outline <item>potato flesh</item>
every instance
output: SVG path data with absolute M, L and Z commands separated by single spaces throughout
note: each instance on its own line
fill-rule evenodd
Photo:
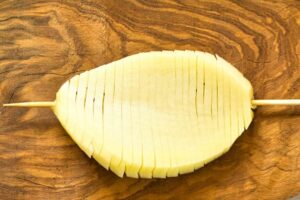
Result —
M 130 65 L 128 73 L 132 75 L 126 75 L 130 78 L 129 83 L 129 91 L 131 90 L 130 88 L 136 88 L 136 92 L 132 93 L 131 91 L 130 96 L 130 102 L 129 106 L 131 123 L 130 129 L 131 133 L 132 159 L 132 163 L 128 165 L 128 168 L 126 165 L 126 175 L 132 177 L 138 178 L 138 173 L 140 168 L 142 164 L 142 145 L 139 119 L 140 121 L 139 114 L 139 108 L 138 104 L 140 97 L 139 71 L 137 59 L 129 59 L 128 62 L 130 63 L 123 65 L 125 66 Z
M 94 125 L 92 129 L 93 131 L 93 137 L 92 144 L 94 148 L 93 154 L 92 154 L 95 159 L 101 164 L 101 157 L 103 156 L 99 156 L 97 155 L 101 155 L 101 149 L 102 151 L 104 133 L 103 122 L 103 104 L 104 94 L 105 84 L 103 84 L 105 81 L 105 67 L 101 67 L 103 68 L 98 68 L 93 72 L 97 78 L 96 80 L 95 87 L 95 96 L 93 108 L 93 120 L 92 124 Z
M 198 169 L 204 165 L 204 158 L 206 154 L 204 150 L 202 149 L 207 141 L 206 141 L 201 138 L 205 135 L 205 131 L 204 116 L 203 114 L 204 110 L 204 65 L 203 52 L 197 52 L 196 55 L 196 67 L 195 65 L 196 71 L 196 83 L 197 93 L 195 99 L 195 103 L 197 111 L 196 113 L 197 117 L 197 121 L 196 124 L 198 125 L 199 129 L 197 140 L 198 154 L 198 162 L 195 163 L 194 166 L 195 169 Z
M 74 77 L 63 85 L 57 94 L 55 112 L 64 127 L 73 139 L 86 154 L 93 157 L 104 167 L 111 170 L 121 178 L 125 172 L 128 177 L 157 178 L 171 177 L 190 172 L 201 167 L 226 152 L 237 138 L 249 125 L 252 120 L 251 99 L 253 94 L 251 84 L 232 66 L 222 58 L 207 53 L 194 51 L 164 51 L 137 54 L 86 72 Z
M 146 72 L 148 71 L 150 67 L 148 64 L 150 63 L 149 56 L 152 56 L 150 55 L 146 56 L 148 55 L 143 56 L 143 54 L 140 56 L 145 58 L 143 60 L 139 59 L 138 59 L 140 67 L 140 86 L 143 90 L 143 92 L 140 92 L 140 101 L 145 103 L 140 105 L 139 112 L 140 110 L 140 133 L 143 140 L 148 142 L 143 142 L 142 159 L 142 164 L 139 172 L 139 176 L 143 178 L 152 178 L 153 175 L 152 172 L 155 166 L 154 167 L 155 159 L 155 153 L 154 148 L 155 150 L 153 139 L 153 131 L 150 123 L 152 118 L 151 119 L 150 109 L 147 105 L 151 102 L 152 102 L 151 98 L 152 84 L 149 83 L 149 80 Z M 144 61 L 145 65 L 141 65 Z
M 174 177 L 178 176 L 179 171 L 178 168 L 178 157 L 176 156 L 180 151 L 180 149 L 174 147 L 178 147 L 179 144 L 176 144 L 177 140 L 176 139 L 176 135 L 173 133 L 176 133 L 174 128 L 176 124 L 175 119 L 176 121 L 176 105 L 174 100 L 173 102 L 170 98 L 166 98 L 166 101 L 164 101 L 165 105 L 169 105 L 169 119 L 170 125 L 168 129 L 166 141 L 167 141 L 170 159 L 170 166 L 167 170 L 166 175 L 168 177 Z M 176 98 L 176 68 L 174 67 L 172 68 L 167 68 L 166 74 L 169 81 L 166 84 L 165 88 L 174 94 L 174 98 Z M 167 51 L 163 51 L 165 57 L 164 61 L 164 65 L 170 64 L 171 66 L 175 66 L 176 62 L 176 61 L 173 57 L 173 52 Z M 167 95 L 167 93 L 164 94 Z

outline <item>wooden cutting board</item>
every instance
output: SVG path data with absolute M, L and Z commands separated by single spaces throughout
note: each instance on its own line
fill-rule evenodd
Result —
M 56 92 L 62 83 L 74 75 L 132 54 L 153 50 L 174 49 L 199 50 L 218 54 L 236 66 L 253 84 L 256 98 L 300 98 L 300 1 L 232 1 L 150 1 L 142 0 L 110 1 L 64 1 L 60 0 L 40 1 L 29 0 L 25 1 L 9 0 L 0 2 L 0 103 L 42 100 L 54 100 Z M 0 199 L 7 199 L 197 199 L 284 199 L 300 194 L 300 107 L 273 106 L 257 108 L 255 118 L 249 129 L 236 142 L 228 153 L 194 173 L 164 180 L 146 180 L 126 178 L 121 179 L 112 173 L 107 171 L 83 153 L 67 134 L 49 109 L 6 108 L 0 107 Z

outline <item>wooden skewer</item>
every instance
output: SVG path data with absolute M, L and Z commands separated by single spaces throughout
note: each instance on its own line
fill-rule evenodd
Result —
M 43 102 L 23 102 L 17 103 L 3 104 L 4 107 L 54 107 L 55 105 L 55 101 L 47 101 Z
M 257 100 L 252 100 L 252 105 L 258 106 L 271 105 L 300 105 L 300 99 L 259 99 Z
M 255 99 L 257 100 L 252 100 L 252 105 L 257 106 L 276 105 L 300 105 L 300 99 Z M 3 104 L 4 107 L 54 107 L 55 105 L 55 101 L 47 101 L 43 102 L 25 102 L 15 103 Z

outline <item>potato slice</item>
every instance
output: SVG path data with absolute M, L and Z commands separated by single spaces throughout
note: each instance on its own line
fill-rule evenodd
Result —
M 140 110 L 139 108 L 140 114 L 140 129 L 143 141 L 142 142 L 142 164 L 141 168 L 139 172 L 139 176 L 143 178 L 152 178 L 152 173 L 155 166 L 155 156 L 153 136 L 153 132 L 151 124 L 152 116 L 151 112 L 152 106 L 145 106 L 150 104 L 152 95 L 151 90 L 152 85 L 150 84 L 149 75 L 150 72 L 147 70 L 151 69 L 150 62 L 152 59 L 151 54 L 145 54 L 147 55 L 142 54 L 137 58 L 139 63 L 140 73 L 140 87 L 142 87 L 140 93 Z M 143 61 L 146 63 L 142 66 Z M 143 60 L 139 59 L 143 56 Z
M 70 81 L 68 95 L 69 96 L 64 97 L 69 99 L 67 101 L 69 102 L 68 107 L 68 117 L 66 123 L 63 123 L 64 128 L 68 130 L 66 131 L 72 133 L 71 136 L 73 140 L 77 143 L 80 142 L 79 137 L 79 136 L 74 133 L 76 133 L 74 129 L 75 128 L 76 120 L 76 106 L 75 101 L 77 93 L 78 88 L 79 76 L 80 75 L 75 75 Z M 57 110 L 57 115 L 60 116 L 63 111 L 59 110 Z M 64 95 L 63 91 L 61 91 L 62 94 L 60 95 Z M 59 105 L 60 103 L 61 102 L 57 103 Z M 60 117 L 57 118 L 60 120 Z
M 125 162 L 125 172 L 128 177 L 131 174 L 130 167 L 131 166 L 133 161 L 132 154 L 132 140 L 133 142 L 132 133 L 132 124 L 131 101 L 132 97 L 131 93 L 132 89 L 130 86 L 131 79 L 130 75 L 131 71 L 131 67 L 130 59 L 128 58 L 123 60 L 123 98 L 121 103 L 122 105 L 122 115 L 123 143 L 123 148 L 122 155 L 123 159 Z
M 169 67 L 164 67 L 166 68 L 166 72 L 164 75 L 166 80 L 167 79 L 171 81 L 166 82 L 165 87 L 165 96 L 164 107 L 167 108 L 166 113 L 167 111 L 168 123 L 170 124 L 168 128 L 167 129 L 166 128 L 167 132 L 165 139 L 167 143 L 168 147 L 169 154 L 170 160 L 170 168 L 167 169 L 167 177 L 174 177 L 178 176 L 179 170 L 179 166 L 178 159 L 176 155 L 178 154 L 180 150 L 176 144 L 177 144 L 178 140 L 176 136 L 178 135 L 176 131 L 176 127 L 177 123 L 176 122 L 177 116 L 176 107 L 177 107 L 173 98 L 176 98 L 176 70 L 175 66 L 176 64 L 176 60 L 173 55 L 173 52 L 169 51 L 163 51 L 164 57 L 165 57 L 164 61 L 164 65 Z M 174 94 L 174 96 L 167 95 L 169 91 L 170 92 Z
M 140 129 L 140 95 L 141 91 L 139 81 L 140 72 L 138 60 L 136 59 L 130 58 L 129 60 L 131 67 L 131 69 L 128 74 L 124 75 L 130 77 L 130 82 L 129 80 L 130 87 L 130 91 L 137 91 L 132 93 L 131 92 L 130 105 L 130 110 L 131 114 L 130 116 L 132 123 L 131 129 L 132 139 L 132 163 L 127 167 L 129 168 L 127 172 L 129 176 L 133 177 L 138 178 L 138 174 L 141 166 L 142 164 L 142 139 Z
M 114 153 L 112 155 L 110 166 L 110 169 L 119 176 L 122 177 L 125 171 L 125 163 L 122 158 L 123 144 L 123 136 L 122 111 L 122 107 L 123 97 L 122 93 L 123 89 L 123 66 L 121 62 L 116 62 L 114 68 L 114 82 L 113 103 L 113 114 L 114 122 L 112 125 L 113 131 L 112 136 L 113 142 L 114 144 L 109 148 L 114 148 Z
M 195 97 L 196 108 L 197 124 L 199 127 L 199 131 L 197 135 L 196 141 L 199 143 L 197 144 L 198 150 L 198 160 L 194 165 L 194 169 L 198 169 L 204 165 L 205 150 L 206 142 L 203 138 L 206 134 L 205 130 L 205 126 L 204 115 L 202 114 L 204 111 L 204 65 L 203 52 L 196 52 L 196 81 L 197 87 L 196 85 L 197 90 L 196 99 Z
M 153 90 L 155 94 L 153 94 L 154 99 L 153 104 L 152 120 L 153 126 L 152 126 L 154 138 L 155 148 L 155 153 L 156 163 L 155 167 L 153 171 L 153 177 L 162 178 L 166 178 L 167 170 L 170 166 L 170 160 L 167 143 L 165 137 L 167 133 L 168 129 L 165 125 L 168 121 L 166 115 L 166 107 L 162 106 L 164 101 L 161 101 L 161 99 L 165 99 L 165 93 L 166 95 L 164 76 L 166 72 L 168 67 L 161 67 L 162 59 L 162 54 L 156 52 L 152 54 L 154 56 L 152 64 L 152 68 L 154 72 L 160 71 L 160 73 L 153 73 L 153 81 L 154 90 Z M 156 110 L 162 110 L 164 114 L 160 115 Z
M 101 68 L 97 68 L 91 71 L 91 73 L 94 73 L 96 77 L 95 88 L 95 95 L 93 111 L 93 122 L 94 128 L 93 126 L 94 135 L 92 143 L 94 151 L 92 155 L 100 164 L 101 153 L 100 155 L 102 149 L 103 143 L 104 132 L 103 121 L 103 109 L 104 105 L 103 104 L 104 100 L 105 80 L 105 72 L 106 68 L 107 67 L 103 66 Z

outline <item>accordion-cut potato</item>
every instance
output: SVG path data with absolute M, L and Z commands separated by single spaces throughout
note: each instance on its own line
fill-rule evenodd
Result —
M 121 177 L 125 174 L 130 177 L 154 178 L 163 178 L 191 172 L 201 167 L 226 152 L 243 131 L 247 129 L 253 117 L 251 106 L 251 101 L 253 94 L 251 85 L 240 72 L 222 58 L 208 53 L 191 51 L 163 51 L 136 54 L 97 68 L 85 72 L 72 78 L 63 85 L 58 92 L 53 110 L 63 126 L 73 139 L 88 156 L 94 158 L 104 167 L 111 170 L 116 174 Z
M 139 53 L 85 72 L 72 78 L 63 84 L 59 90 L 52 108 L 62 125 L 71 137 L 88 156 L 93 158 L 105 168 L 110 170 L 120 177 L 127 176 L 137 178 L 159 178 L 172 177 L 191 172 L 203 166 L 226 152 L 245 129 L 247 129 L 253 118 L 252 106 L 253 92 L 250 82 L 235 68 L 219 56 L 199 51 L 159 51 L 155 52 Z

